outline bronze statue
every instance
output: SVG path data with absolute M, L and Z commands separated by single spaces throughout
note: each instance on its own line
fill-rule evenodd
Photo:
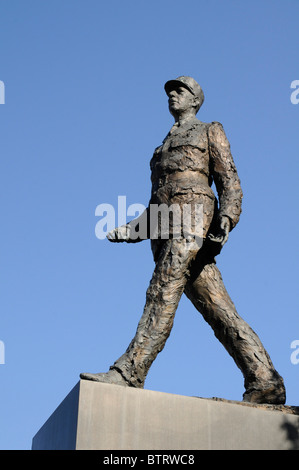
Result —
M 149 232 L 155 264 L 155 270 L 146 294 L 146 304 L 134 338 L 123 355 L 112 365 L 107 373 L 81 373 L 82 379 L 143 388 L 146 376 L 158 353 L 162 350 L 171 331 L 176 310 L 181 297 L 184 292 L 214 331 L 215 336 L 219 339 L 243 374 L 245 390 L 243 400 L 247 402 L 285 404 L 285 389 L 283 380 L 274 367 L 258 336 L 238 314 L 235 307 L 226 290 L 215 260 L 228 238 L 229 233 L 238 223 L 241 211 L 242 190 L 227 138 L 221 124 L 217 122 L 205 123 L 198 120 L 196 115 L 204 100 L 203 90 L 192 77 L 182 76 L 165 84 L 165 90 L 169 98 L 169 110 L 176 122 L 161 145 L 155 151 L 150 164 L 151 170 L 152 192 L 148 207 L 138 220 L 149 219 L 152 204 L 201 205 L 203 209 L 202 244 L 197 237 L 187 236 L 175 237 L 170 235 L 167 239 L 158 236 L 152 239 Z M 136 219 L 123 226 L 115 229 L 106 236 L 112 242 L 137 242 L 143 239 L 129 236 L 136 224 Z M 218 202 L 211 187 L 213 180 L 217 190 Z

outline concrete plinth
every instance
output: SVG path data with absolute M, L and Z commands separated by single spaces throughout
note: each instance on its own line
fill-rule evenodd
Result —
M 86 381 L 82 380 L 78 383 L 33 438 L 32 450 L 62 449 L 91 450 L 166 450 L 276 450 L 299 449 L 299 422 L 298 409 L 291 407 L 253 406 L 235 402 L 182 396 L 165 393 Z

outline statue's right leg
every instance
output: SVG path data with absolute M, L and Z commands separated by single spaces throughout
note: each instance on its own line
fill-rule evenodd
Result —
M 196 240 L 180 239 L 169 239 L 164 242 L 159 254 L 154 273 L 146 294 L 146 304 L 135 335 L 126 351 L 110 368 L 109 372 L 97 374 L 82 373 L 80 378 L 96 381 L 143 388 L 146 376 L 151 365 L 158 354 L 163 348 L 168 338 L 172 328 L 175 314 L 179 301 L 183 293 L 189 274 L 190 265 L 197 253 L 199 248 Z

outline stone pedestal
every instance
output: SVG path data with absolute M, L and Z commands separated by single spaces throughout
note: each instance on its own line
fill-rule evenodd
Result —
M 78 383 L 33 438 L 32 450 L 58 449 L 95 450 L 244 450 L 276 450 L 299 449 L 299 416 L 297 407 L 269 406 L 257 406 L 230 401 L 181 396 L 172 394 L 92 382 L 83 380 Z

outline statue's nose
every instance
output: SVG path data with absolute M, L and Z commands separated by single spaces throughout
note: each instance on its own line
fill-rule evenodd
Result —
M 177 93 L 175 92 L 177 91 L 174 90 L 170 91 L 168 95 L 170 97 L 168 98 L 175 97 Z

